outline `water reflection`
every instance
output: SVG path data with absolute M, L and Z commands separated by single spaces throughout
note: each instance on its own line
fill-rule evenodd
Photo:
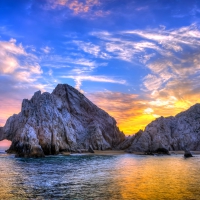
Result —
M 130 155 L 102 156 L 59 156 L 55 157 L 51 156 L 43 159 L 17 159 L 12 156 L 7 156 L 0 156 L 0 199 L 10 199 L 14 198 L 25 199 L 29 198 L 36 199 L 124 199 L 200 199 L 200 182 L 199 178 L 200 174 L 200 156 L 189 159 L 185 159 L 181 156 L 151 157 Z

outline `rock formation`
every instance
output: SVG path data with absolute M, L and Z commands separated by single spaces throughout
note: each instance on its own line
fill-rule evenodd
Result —
M 185 150 L 184 155 L 185 158 L 193 157 L 192 153 L 188 150 Z
M 140 131 L 135 135 L 131 137 L 124 139 L 126 140 L 117 147 L 120 149 L 127 149 L 127 151 L 155 152 L 159 149 L 174 150 L 183 150 L 187 149 L 195 151 L 200 150 L 200 104 L 196 104 L 186 111 L 179 114 L 174 117 L 161 117 L 152 122 L 146 127 L 144 131 Z M 127 146 L 124 144 L 128 144 Z
M 111 149 L 115 147 L 125 139 L 124 133 L 120 132 L 116 125 L 116 121 L 104 111 L 96 106 L 77 90 L 66 84 L 59 84 L 51 94 L 46 92 L 41 94 L 41 91 L 36 92 L 30 100 L 24 99 L 22 105 L 21 112 L 10 117 L 3 128 L 0 128 L 0 140 L 7 139 L 12 141 L 12 144 L 8 151 L 16 153 L 19 157 L 41 157 L 45 155 L 56 154 L 62 151 L 72 151 L 76 152 L 80 149 L 89 149 L 90 144 L 94 150 L 100 150 Z

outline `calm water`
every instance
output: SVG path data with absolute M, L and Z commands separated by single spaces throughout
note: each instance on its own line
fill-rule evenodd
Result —
M 14 156 L 7 155 L 2 151 L 0 151 L 0 199 L 87 199 L 115 199 L 150 199 L 154 200 L 159 199 L 200 199 L 200 155 L 189 159 L 185 159 L 179 155 L 158 157 L 154 156 L 139 156 L 130 154 L 110 156 L 87 156 L 85 155 L 48 157 L 43 159 L 26 159 L 14 158 Z

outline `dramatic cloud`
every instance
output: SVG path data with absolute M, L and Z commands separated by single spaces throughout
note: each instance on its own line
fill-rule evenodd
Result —
M 86 93 L 86 96 L 90 99 L 98 106 L 109 113 L 109 114 L 115 118 L 121 130 L 125 132 L 127 134 L 131 134 L 136 133 L 139 129 L 143 129 L 145 124 L 153 119 L 155 118 L 150 116 L 151 120 L 146 119 L 149 118 L 149 115 L 145 115 L 143 114 L 145 107 L 146 109 L 145 101 L 139 99 L 138 95 L 134 94 L 128 94 L 116 92 L 106 91 L 101 91 L 103 92 L 90 93 Z
M 12 39 L 9 41 L 0 41 L 0 86 L 1 84 L 0 91 L 1 94 L 0 99 L 0 125 L 3 125 L 8 117 L 15 113 L 18 113 L 20 109 L 22 99 L 30 95 L 30 93 L 36 90 L 40 89 L 44 89 L 44 86 L 40 83 L 38 81 L 41 76 L 43 72 L 40 66 L 37 61 L 37 59 L 34 55 L 27 53 L 22 44 L 17 44 L 16 40 Z
M 199 82 L 200 70 L 200 58 L 199 54 L 200 38 L 200 32 L 199 28 L 195 23 L 189 26 L 173 29 L 167 29 L 161 25 L 159 29 L 133 30 L 117 32 L 94 32 L 90 33 L 92 37 L 96 37 L 95 43 L 88 43 L 78 40 L 73 42 L 80 50 L 97 58 L 104 59 L 104 60 L 117 59 L 141 66 L 145 66 L 149 71 L 147 75 L 141 80 L 143 81 L 141 89 L 145 93 L 147 97 L 152 99 L 152 101 L 163 101 L 164 103 L 168 102 L 169 106 L 180 106 L 183 110 L 183 105 L 185 105 L 185 109 L 196 102 L 192 96 L 196 96 L 197 93 L 200 94 L 200 86 Z M 165 100 L 172 97 L 177 99 L 175 100 L 188 103 L 177 103 Z

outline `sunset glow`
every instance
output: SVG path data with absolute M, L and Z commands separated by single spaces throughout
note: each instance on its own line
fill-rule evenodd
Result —
M 0 34 L 0 126 L 4 126 L 7 118 L 15 113 L 20 113 L 21 103 L 24 98 L 30 99 L 34 92 L 39 90 L 51 92 L 58 83 L 66 83 L 76 88 L 98 106 L 106 111 L 115 118 L 120 129 L 127 135 L 134 134 L 140 129 L 144 129 L 147 124 L 158 117 L 175 115 L 180 112 L 199 102 L 200 90 L 200 56 L 199 52 L 200 40 L 200 28 L 199 24 L 200 10 L 200 5 L 198 1 L 146 1 L 123 1 L 118 0 L 112 1 L 90 0 L 43 0 L 27 1 L 4 0 L 0 2 L 1 11 Z

